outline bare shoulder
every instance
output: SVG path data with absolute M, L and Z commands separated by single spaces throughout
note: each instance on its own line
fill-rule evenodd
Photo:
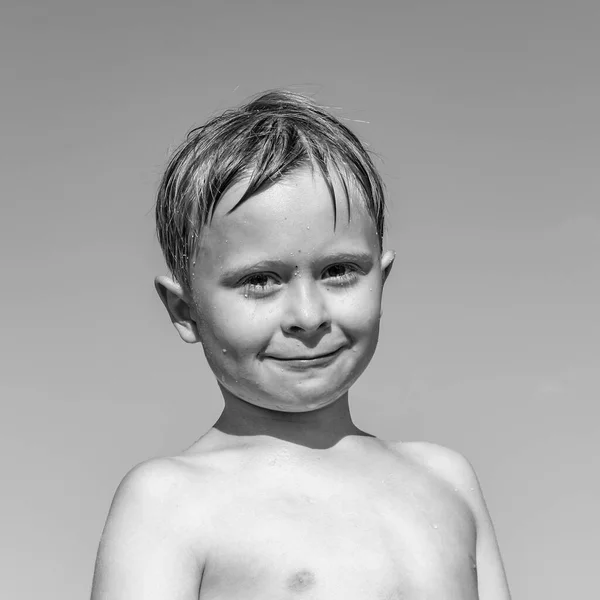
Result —
M 476 472 L 467 458 L 458 452 L 436 444 L 421 442 L 412 442 L 396 445 L 395 450 L 417 462 L 427 469 L 435 476 L 449 485 L 462 497 L 472 512 L 476 526 L 477 536 L 476 564 L 477 568 L 479 597 L 483 600 L 510 600 L 510 594 L 505 572 L 493 525 Z
M 459 452 L 437 444 L 426 442 L 408 442 L 395 445 L 396 450 L 417 462 L 436 476 L 463 493 L 472 492 L 479 488 L 478 478 L 473 467 L 467 458 Z
M 170 520 L 176 518 L 175 509 L 181 498 L 186 493 L 189 477 L 180 461 L 170 458 L 156 458 L 141 463 L 132 468 L 122 479 L 115 493 L 108 516 L 107 525 L 121 514 L 133 511 L 143 511 L 149 521 L 153 517 L 162 521 L 166 518 Z
M 95 569 L 92 600 L 145 598 L 152 599 L 175 598 L 188 600 L 196 595 L 204 561 L 203 537 L 198 535 L 199 525 L 196 515 L 203 512 L 197 508 L 195 514 L 191 509 L 192 476 L 186 462 L 176 458 L 161 458 L 147 461 L 135 466 L 124 476 L 115 493 L 101 538 Z M 153 587 L 153 593 L 148 595 L 147 588 L 149 581 Z
M 155 458 L 142 462 L 131 469 L 123 478 L 115 494 L 115 500 L 150 502 L 157 502 L 163 506 L 165 502 L 179 495 L 189 483 L 190 473 L 184 461 L 177 457 L 166 457 L 162 458 Z
M 478 478 L 474 468 L 468 459 L 459 452 L 440 445 L 428 442 L 407 442 L 395 444 L 395 450 L 427 471 L 436 479 L 460 496 L 472 513 L 474 519 L 478 523 L 487 518 L 487 510 Z
M 190 504 L 194 505 L 194 514 L 200 514 L 203 501 L 208 494 L 202 494 L 201 489 L 209 487 L 209 478 L 207 470 L 201 464 L 191 463 L 183 457 L 165 457 L 150 459 L 135 466 L 124 476 L 117 489 L 110 509 L 107 524 L 125 514 L 135 513 L 144 517 L 147 527 L 159 527 L 169 531 L 172 535 L 180 533 L 183 537 L 189 528 Z

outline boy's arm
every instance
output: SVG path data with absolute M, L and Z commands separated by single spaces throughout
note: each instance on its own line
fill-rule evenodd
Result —
M 478 582 L 479 600 L 511 600 L 509 588 L 494 529 L 476 473 L 467 459 L 458 452 L 433 444 L 420 444 L 429 466 L 433 468 L 440 476 L 458 489 L 472 510 L 475 519 L 477 532 L 476 553 L 476 562 Z
M 470 464 L 467 463 L 467 471 L 469 490 L 472 495 L 472 503 L 477 525 L 476 559 L 478 579 L 478 589 L 480 600 L 510 600 L 509 588 L 494 528 L 476 475 Z
M 185 485 L 184 479 L 169 459 L 157 459 L 137 466 L 125 476 L 115 495 L 100 542 L 92 588 L 91 600 L 197 600 L 202 572 L 202 566 L 192 550 L 189 537 L 183 524 L 181 505 L 182 490 Z

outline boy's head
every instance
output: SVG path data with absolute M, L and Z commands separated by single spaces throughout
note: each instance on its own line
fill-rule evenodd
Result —
M 366 151 L 351 131 L 305 97 L 285 92 L 270 92 L 242 107 L 214 119 L 203 127 L 193 131 L 171 160 L 161 184 L 157 206 L 157 232 L 168 263 L 177 281 L 164 277 L 157 278 L 156 287 L 181 337 L 188 342 L 201 342 L 210 365 L 225 394 L 265 408 L 299 413 L 329 405 L 346 392 L 370 362 L 378 340 L 382 285 L 393 261 L 393 252 L 382 252 L 384 202 L 381 181 Z
M 160 184 L 156 207 L 156 219 L 158 238 L 168 266 L 177 281 L 187 290 L 190 286 L 190 269 L 201 230 L 212 218 L 215 208 L 227 190 L 242 179 L 248 179 L 248 186 L 239 202 L 239 206 L 258 192 L 304 167 L 309 167 L 324 177 L 336 209 L 333 181 L 339 180 L 345 199 L 349 198 L 352 188 L 363 203 L 374 223 L 382 246 L 384 229 L 384 195 L 382 181 L 369 155 L 357 137 L 344 125 L 306 96 L 286 91 L 269 91 L 243 106 L 225 112 L 190 132 L 186 140 L 173 154 Z

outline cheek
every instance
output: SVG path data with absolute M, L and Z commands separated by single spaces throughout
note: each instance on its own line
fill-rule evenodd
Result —
M 273 329 L 272 311 L 253 300 L 226 297 L 215 300 L 210 308 L 201 312 L 200 323 L 199 327 L 203 340 L 211 341 L 233 355 L 239 355 L 249 352 L 254 353 L 257 348 L 262 348 L 272 335 Z
M 381 294 L 372 285 L 368 288 L 359 290 L 340 299 L 337 310 L 337 314 L 340 324 L 344 327 L 351 333 L 362 336 L 369 334 L 378 328 L 380 318 L 381 304 Z

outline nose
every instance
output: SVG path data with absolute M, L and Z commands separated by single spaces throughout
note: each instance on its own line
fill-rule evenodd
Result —
M 299 335 L 309 335 L 330 328 L 331 320 L 322 292 L 315 281 L 305 280 L 296 280 L 296 283 L 290 290 L 285 314 L 282 320 L 282 328 L 285 333 Z

